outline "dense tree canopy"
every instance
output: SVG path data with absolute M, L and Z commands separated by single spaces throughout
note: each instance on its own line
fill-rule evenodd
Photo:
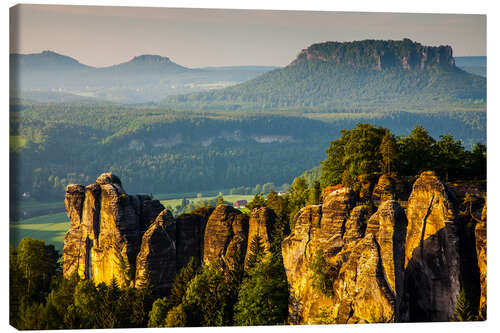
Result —
M 474 147 L 472 152 L 465 150 L 460 140 L 455 140 L 452 135 L 440 136 L 439 142 L 432 138 L 422 126 L 415 126 L 409 135 L 405 137 L 396 137 L 387 129 L 367 124 L 358 124 L 356 128 L 342 131 L 342 135 L 339 139 L 332 141 L 327 151 L 327 159 L 322 162 L 322 186 L 335 185 L 341 183 L 348 186 L 356 186 L 359 176 L 393 172 L 405 176 L 417 176 L 421 171 L 431 170 L 436 171 L 444 180 L 455 179 L 486 179 L 486 150 L 483 144 L 477 143 Z

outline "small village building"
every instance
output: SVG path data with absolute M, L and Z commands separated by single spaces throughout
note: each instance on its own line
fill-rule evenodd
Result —
M 233 207 L 236 208 L 240 209 L 245 208 L 246 204 L 247 204 L 247 200 L 238 200 L 233 203 Z

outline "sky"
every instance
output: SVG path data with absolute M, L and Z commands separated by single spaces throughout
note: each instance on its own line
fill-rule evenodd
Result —
M 430 46 L 451 45 L 455 56 L 486 56 L 486 15 L 480 15 L 335 12 L 201 9 L 80 6 L 48 5 L 20 5 L 11 8 L 10 53 L 37 53 L 47 49 L 72 57 L 84 64 L 97 67 L 102 67 L 128 61 L 135 56 L 143 54 L 154 54 L 168 57 L 176 63 L 188 67 L 251 65 L 270 66 L 284 66 L 293 61 L 300 51 L 314 43 L 329 41 L 348 41 L 368 39 L 399 39 L 408 38 Z

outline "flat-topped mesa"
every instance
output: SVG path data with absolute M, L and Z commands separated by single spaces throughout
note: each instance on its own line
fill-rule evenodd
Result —
M 307 48 L 301 51 L 297 58 L 289 65 L 292 66 L 306 62 L 321 62 L 338 65 L 346 65 L 354 67 L 374 69 L 380 71 L 391 68 L 401 69 L 411 71 L 415 70 L 419 71 L 430 68 L 456 69 L 455 63 L 451 46 L 426 46 L 408 39 L 404 39 L 399 41 L 389 40 L 368 40 L 348 42 L 327 42 L 314 44 Z
M 110 283 L 114 278 L 122 285 L 133 283 L 130 272 L 135 272 L 136 258 L 140 248 L 142 235 L 149 225 L 164 208 L 159 202 L 145 195 L 127 195 L 123 190 L 120 179 L 111 173 L 104 173 L 97 178 L 96 183 L 86 186 L 72 184 L 67 187 L 65 202 L 66 210 L 72 226 L 65 236 L 63 252 L 64 259 L 63 268 L 64 276 L 69 277 L 76 273 L 82 278 L 90 278 L 97 283 L 101 282 Z

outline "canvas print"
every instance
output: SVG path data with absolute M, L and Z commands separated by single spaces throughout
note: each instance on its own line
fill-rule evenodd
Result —
M 10 8 L 10 324 L 18 329 L 132 328 L 483 321 L 487 319 L 486 274 L 486 15 L 377 13 L 36 5 L 21 4 Z

